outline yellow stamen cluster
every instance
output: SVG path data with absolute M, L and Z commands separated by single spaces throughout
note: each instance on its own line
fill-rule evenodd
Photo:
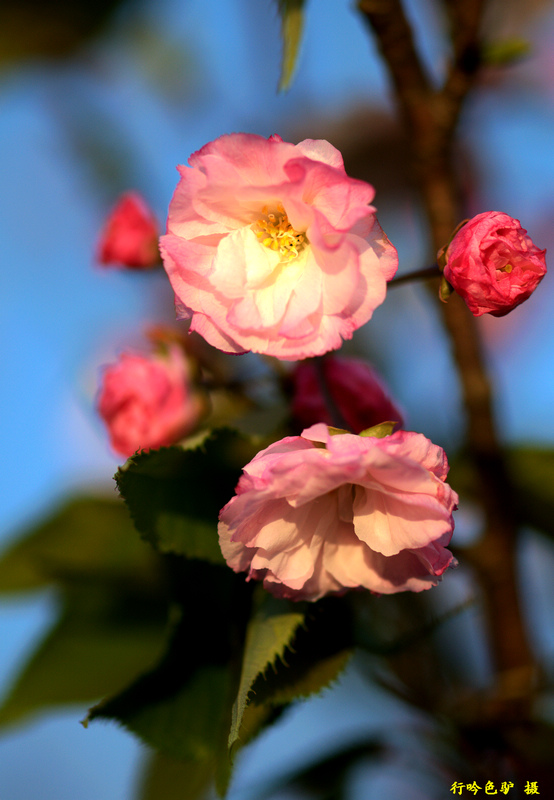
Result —
M 278 253 L 285 260 L 291 260 L 298 256 L 307 241 L 305 235 L 293 229 L 283 206 L 278 203 L 276 211 L 269 211 L 268 206 L 262 209 L 264 217 L 257 220 L 253 225 L 253 229 L 261 244 Z

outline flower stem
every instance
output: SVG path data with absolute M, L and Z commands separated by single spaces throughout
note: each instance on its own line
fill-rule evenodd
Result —
M 326 356 L 316 356 L 313 360 L 314 366 L 320 391 L 331 420 L 334 427 L 349 430 L 349 425 L 345 420 L 331 393 L 324 367 L 324 363 Z
M 441 277 L 441 271 L 437 264 L 406 274 L 394 277 L 391 281 L 388 282 L 388 287 L 391 288 L 406 283 L 418 280 L 427 280 Z

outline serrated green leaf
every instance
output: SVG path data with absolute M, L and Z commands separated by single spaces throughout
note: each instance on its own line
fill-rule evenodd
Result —
M 320 691 L 336 680 L 345 668 L 353 653 L 353 649 L 344 649 L 331 656 L 317 660 L 311 665 L 307 664 L 303 669 L 297 669 L 295 676 L 291 676 L 291 680 L 287 680 L 285 673 L 282 681 L 271 690 L 271 705 L 285 705 L 299 699 L 304 699 Z
M 213 778 L 214 767 L 210 760 L 177 760 L 169 758 L 159 753 L 154 753 L 150 758 L 143 777 L 142 784 L 139 791 L 138 800 L 183 800 L 185 788 L 187 800 L 196 800 L 203 797 Z
M 275 709 L 318 692 L 337 679 L 352 654 L 352 635 L 349 609 L 339 598 L 327 598 L 307 607 L 303 624 L 297 627 L 291 642 L 285 649 L 284 656 L 276 659 L 272 667 L 259 674 L 253 683 L 249 701 L 243 713 L 242 726 L 247 729 L 252 725 L 251 715 L 259 714 L 259 709 Z
M 21 535 L 0 558 L 0 592 L 26 591 L 43 587 L 57 581 L 75 584 L 100 578 L 121 585 L 153 584 L 158 580 L 159 568 L 158 559 L 139 541 L 125 505 L 119 500 L 96 497 L 80 497 L 65 503 L 44 522 Z
M 286 91 L 291 85 L 298 59 L 303 30 L 304 16 L 303 11 L 305 0 L 278 0 L 278 8 L 281 19 L 281 32 L 283 47 L 281 74 L 278 87 L 279 91 Z
M 89 703 L 102 696 L 119 690 L 158 659 L 165 637 L 166 606 L 162 601 L 155 602 L 152 597 L 117 593 L 103 585 L 68 592 L 60 620 L 48 634 L 31 658 L 0 708 L 0 725 L 11 724 L 30 714 L 53 706 Z
M 365 437 L 369 437 L 384 438 L 394 432 L 394 428 L 398 425 L 398 421 L 385 421 L 362 431 L 358 435 Z
M 285 650 L 290 644 L 299 626 L 304 623 L 304 610 L 286 601 L 280 601 L 266 594 L 260 606 L 250 621 L 247 629 L 240 682 L 237 697 L 233 706 L 231 727 L 229 735 L 228 745 L 231 749 L 239 738 L 244 714 L 248 700 L 248 696 L 257 677 L 265 672 L 270 665 L 275 665 L 277 659 L 283 659 Z
M 196 449 L 183 449 L 177 446 L 143 453 L 133 457 L 115 476 L 119 490 L 141 535 L 162 553 L 173 553 L 218 564 L 225 563 L 218 544 L 217 525 L 219 511 L 232 497 L 243 466 L 258 450 L 246 437 L 233 431 L 222 429 L 215 432 Z
M 167 683 L 168 675 L 166 671 L 154 671 L 140 679 L 126 692 L 91 709 L 88 719 L 103 718 L 116 718 L 145 742 L 171 758 L 201 761 L 214 761 L 215 752 L 220 736 L 229 686 L 229 669 L 224 665 L 204 665 L 192 673 L 182 684 L 175 686 L 175 676 Z

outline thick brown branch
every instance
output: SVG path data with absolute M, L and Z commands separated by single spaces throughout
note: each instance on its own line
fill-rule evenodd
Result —
M 514 675 L 520 676 L 517 691 L 523 697 L 529 692 L 533 663 L 518 600 L 515 570 L 516 529 L 512 495 L 494 420 L 491 392 L 476 323 L 460 298 L 454 295 L 446 306 L 441 304 L 445 325 L 449 334 L 461 382 L 468 422 L 467 443 L 486 519 L 486 530 L 482 539 L 471 555 L 485 594 L 493 650 L 499 674 L 498 689 L 501 695 L 514 691 Z M 463 102 L 475 78 L 479 51 L 479 27 L 484 0 L 467 0 L 463 3 L 447 0 L 454 24 L 452 34 L 453 59 L 443 89 L 432 91 L 426 77 L 400 0 L 359 0 L 359 9 L 374 33 L 390 72 L 412 150 L 413 172 L 427 211 L 435 252 L 447 241 L 461 217 L 457 180 L 452 148 L 457 122 Z

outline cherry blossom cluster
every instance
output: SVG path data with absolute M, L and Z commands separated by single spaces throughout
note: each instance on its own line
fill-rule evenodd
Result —
M 300 432 L 268 445 L 244 468 L 235 493 L 219 514 L 219 535 L 222 552 L 232 570 L 243 572 L 279 597 L 310 601 L 362 587 L 378 594 L 431 588 L 455 561 L 448 549 L 458 497 L 446 481 L 448 465 L 444 451 L 419 433 L 403 430 L 403 415 L 374 370 L 362 360 L 330 355 L 366 323 L 383 300 L 399 263 L 396 251 L 377 222 L 373 186 L 347 176 L 341 154 L 325 140 L 305 140 L 294 146 L 275 135 L 230 134 L 207 144 L 179 168 L 180 178 L 169 208 L 166 233 L 160 237 L 160 253 L 175 296 L 176 313 L 212 346 L 227 354 L 253 352 L 298 363 L 291 372 L 291 420 Z M 98 405 L 116 451 L 125 456 L 176 442 L 198 428 L 205 410 L 191 378 L 192 369 L 182 348 L 174 345 L 163 354 L 144 356 L 123 354 L 117 364 L 105 369 Z M 518 221 L 500 212 L 484 212 L 461 226 L 437 258 L 444 275 L 441 296 L 457 291 L 473 314 L 502 316 L 529 297 L 546 273 L 544 252 L 535 246 Z M 157 228 L 153 214 L 137 195 L 127 195 L 113 213 L 102 236 L 100 260 L 137 269 L 158 263 Z

